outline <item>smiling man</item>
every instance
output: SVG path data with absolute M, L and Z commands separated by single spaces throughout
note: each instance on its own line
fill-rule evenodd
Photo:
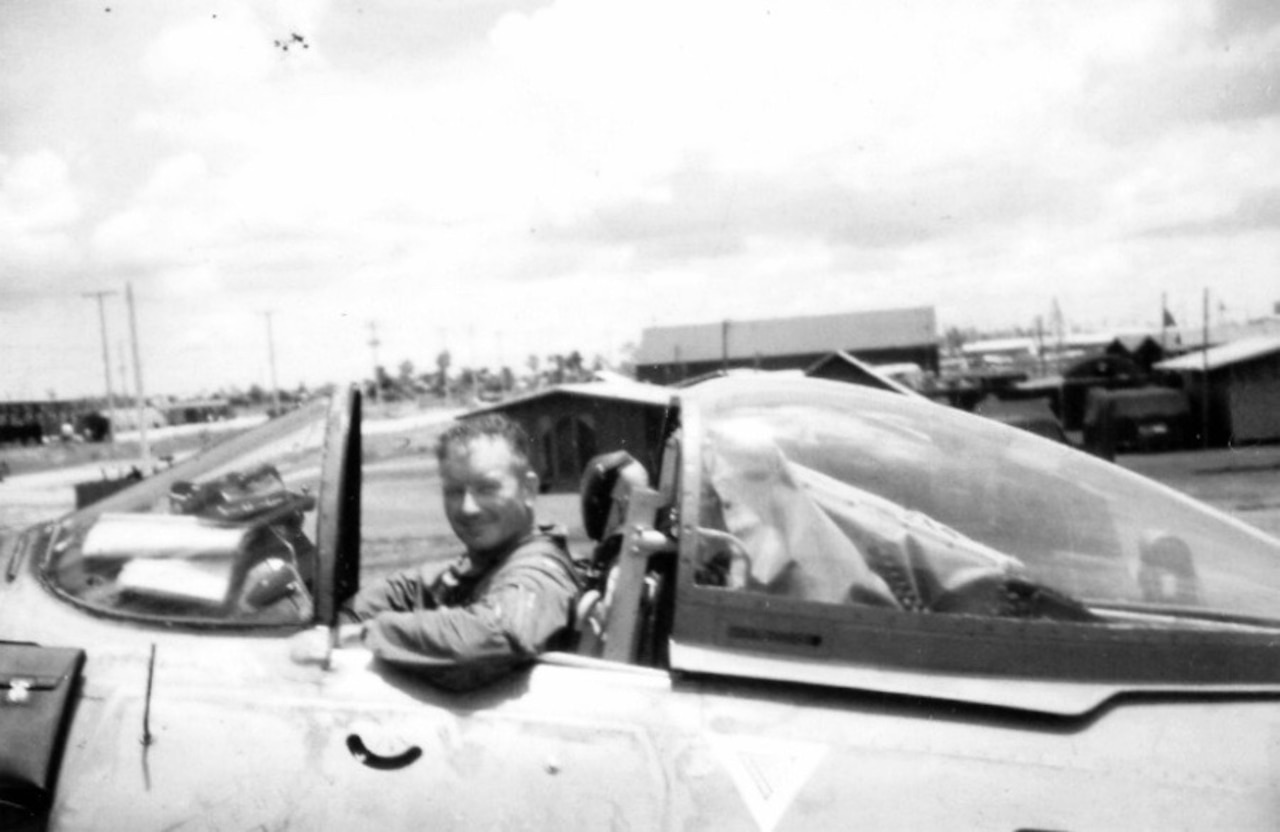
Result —
M 566 548 L 563 534 L 535 524 L 534 505 L 539 480 L 530 467 L 528 439 L 518 426 L 499 415 L 488 415 L 455 424 L 440 437 L 437 447 L 446 516 L 466 552 L 441 572 L 434 564 L 399 573 L 360 592 L 345 613 L 361 625 L 363 642 L 381 659 L 417 670 L 442 687 L 462 690 L 485 684 L 528 662 L 569 626 L 572 610 L 580 590 L 580 580 Z

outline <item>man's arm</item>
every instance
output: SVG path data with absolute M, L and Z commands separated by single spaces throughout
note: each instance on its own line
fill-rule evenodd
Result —
M 405 571 L 394 574 L 383 580 L 361 589 L 342 609 L 340 615 L 344 622 L 362 622 L 388 611 L 404 612 L 421 609 L 432 609 L 437 605 L 430 591 L 431 584 L 448 565 L 443 563 L 433 563 L 419 569 Z
M 339 629 L 336 647 L 345 647 L 365 641 L 367 622 L 381 613 L 435 608 L 437 604 L 431 590 L 433 583 L 449 565 L 444 563 L 433 563 L 417 569 L 400 572 L 363 588 L 339 610 Z M 295 661 L 307 663 L 327 661 L 330 653 L 331 636 L 327 628 L 315 628 L 298 634 L 292 641 L 291 654 Z
M 383 610 L 367 620 L 365 642 L 379 657 L 393 662 L 425 668 L 529 659 L 545 648 L 548 641 L 568 624 L 579 590 L 579 581 L 566 555 L 550 552 L 540 545 L 532 552 L 518 552 L 490 578 L 488 585 L 470 605 L 414 611 Z

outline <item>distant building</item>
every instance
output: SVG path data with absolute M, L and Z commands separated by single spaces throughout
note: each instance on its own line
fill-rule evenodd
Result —
M 1061 371 L 1066 364 L 1106 352 L 1118 351 L 1130 358 L 1129 346 L 1136 347 L 1153 337 L 1146 331 L 1064 333 L 1060 335 L 1045 333 L 1035 337 L 1023 336 L 978 340 L 962 344 L 960 353 L 969 368 L 999 368 L 1041 375 Z
M 522 426 L 532 441 L 533 463 L 544 491 L 571 492 L 578 490 L 583 470 L 594 455 L 616 450 L 626 450 L 646 467 L 652 478 L 657 478 L 663 428 L 673 391 L 658 386 L 633 382 L 596 382 L 561 385 L 477 409 L 460 417 L 465 420 L 483 413 L 501 412 Z
M 1143 330 L 1109 331 L 1066 333 L 1061 337 L 1061 347 L 1063 351 L 1074 351 L 1087 355 L 1102 352 L 1118 339 L 1140 344 L 1142 338 L 1150 336 L 1150 331 Z M 1060 340 L 1055 336 L 1046 334 L 1044 338 L 1044 347 L 1046 351 L 1057 350 Z
M 158 408 L 148 405 L 140 410 L 136 408 L 119 408 L 103 411 L 109 419 L 113 431 L 130 430 L 138 430 L 144 423 L 146 428 L 153 429 L 164 427 L 169 424 L 164 414 Z
M 1167 354 L 1178 354 L 1202 350 L 1206 343 L 1211 347 L 1221 346 L 1233 342 L 1263 336 L 1280 336 L 1280 315 L 1272 315 L 1239 322 L 1227 322 L 1211 323 L 1207 330 L 1201 325 L 1170 328 L 1154 336 L 1158 339 Z
M 64 426 L 74 424 L 79 415 L 88 409 L 88 404 L 79 400 L 44 400 L 40 401 L 12 401 L 0 402 L 0 444 L 39 444 L 47 440 L 62 436 Z
M 1191 419 L 1200 426 L 1198 432 L 1202 439 L 1205 434 L 1204 419 L 1208 420 L 1207 432 L 1210 444 L 1261 442 L 1280 440 L 1280 335 L 1264 336 L 1243 339 L 1157 363 L 1154 370 L 1179 374 L 1191 401 Z
M 164 413 L 167 423 L 173 425 L 199 423 L 215 421 L 232 418 L 233 414 L 230 404 L 224 399 L 199 399 L 171 402 L 164 406 Z
M 961 355 L 972 362 L 979 363 L 993 359 L 1005 359 L 1016 362 L 1020 361 L 1029 362 L 1039 357 L 1040 352 L 1036 339 L 1028 337 L 1011 337 L 1007 338 L 985 339 L 964 343 L 960 349 Z
M 917 373 L 920 369 L 915 365 L 887 365 L 887 368 L 870 365 L 863 362 L 843 351 L 837 351 L 811 364 L 805 371 L 806 376 L 861 385 L 915 397 L 920 395 L 915 389 L 901 382 L 895 377 L 894 370 L 906 370 L 907 366 L 914 368 Z
M 1166 351 L 1155 338 L 1149 335 L 1117 336 L 1105 349 L 1106 355 L 1117 355 L 1132 359 L 1135 363 L 1146 371 L 1150 371 L 1153 365 L 1166 357 Z
M 723 369 L 750 368 L 766 370 L 805 369 L 834 352 L 841 350 L 865 362 L 876 364 L 910 362 L 935 373 L 940 362 L 935 310 L 933 306 L 780 319 L 720 322 L 644 329 L 636 358 L 636 374 L 638 379 L 667 385 Z

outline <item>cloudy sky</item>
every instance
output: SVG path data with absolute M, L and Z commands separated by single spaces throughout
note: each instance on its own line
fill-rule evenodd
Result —
M 1162 294 L 1179 322 L 1199 319 L 1203 289 L 1213 292 L 1215 312 L 1237 320 L 1269 313 L 1280 298 L 1280 4 L 1265 0 L 819 2 L 565 0 L 533 3 L 474 0 L 98 0 L 7 0 L 0 20 L 0 399 L 100 394 L 104 377 L 96 292 L 104 292 L 115 388 L 127 346 L 126 286 L 133 290 L 146 391 L 187 394 L 269 381 L 268 321 L 282 386 L 352 380 L 407 359 L 426 370 L 447 344 L 457 364 L 523 364 L 527 355 L 578 350 L 613 358 L 648 326 L 933 304 L 942 328 L 1028 326 L 1058 303 L 1070 326 L 1158 326 Z

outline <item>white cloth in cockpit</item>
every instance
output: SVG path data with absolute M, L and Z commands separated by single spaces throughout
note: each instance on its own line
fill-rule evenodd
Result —
M 766 427 L 744 419 L 713 426 L 708 447 L 707 471 L 710 485 L 718 498 L 727 531 L 741 540 L 750 560 L 749 585 L 773 593 L 824 603 L 860 602 L 873 605 L 925 609 L 947 592 L 981 578 L 1010 575 L 1020 568 L 1019 562 L 922 514 L 787 459 Z

